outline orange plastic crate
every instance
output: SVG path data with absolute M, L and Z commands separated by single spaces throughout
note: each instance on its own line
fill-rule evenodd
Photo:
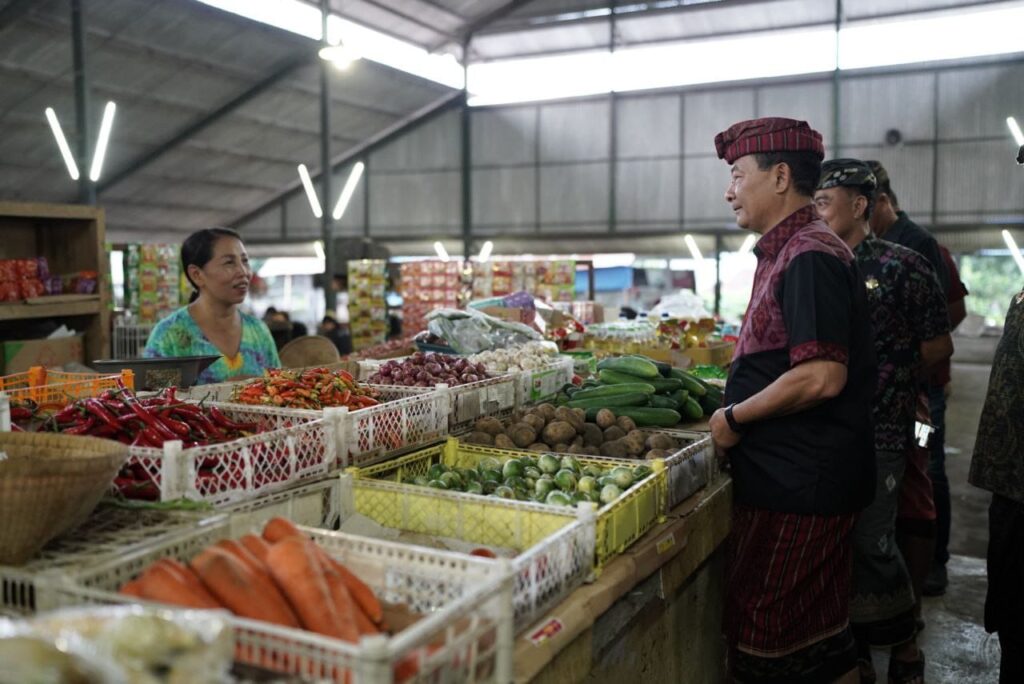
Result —
M 43 367 L 33 367 L 26 372 L 0 377 L 0 390 L 6 393 L 11 401 L 30 400 L 36 403 L 41 410 L 58 410 L 75 400 L 98 395 L 107 389 L 117 389 L 119 382 L 129 389 L 134 389 L 134 373 L 130 370 L 122 370 L 119 375 L 99 375 L 88 373 L 72 373 L 49 370 Z

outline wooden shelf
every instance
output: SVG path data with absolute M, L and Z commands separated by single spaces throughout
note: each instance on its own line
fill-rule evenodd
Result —
M 0 304 L 0 320 L 9 320 L 87 315 L 92 315 L 100 313 L 102 303 L 99 299 L 76 302 L 60 302 L 49 304 L 37 304 L 29 305 L 21 303 L 10 303 Z

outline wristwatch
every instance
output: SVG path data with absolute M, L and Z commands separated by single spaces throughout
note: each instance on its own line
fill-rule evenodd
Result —
M 742 434 L 746 428 L 738 423 L 734 416 L 733 411 L 735 403 L 726 406 L 724 414 L 727 422 L 732 431 L 738 434 Z

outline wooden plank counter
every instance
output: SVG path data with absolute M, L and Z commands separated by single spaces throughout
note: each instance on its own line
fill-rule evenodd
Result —
M 724 586 L 724 541 L 729 531 L 732 500 L 732 481 L 724 474 L 672 511 L 664 524 L 659 525 L 606 567 L 596 582 L 581 587 L 534 625 L 523 631 L 514 642 L 516 683 L 622 682 L 714 682 L 724 680 L 724 646 L 720 636 Z

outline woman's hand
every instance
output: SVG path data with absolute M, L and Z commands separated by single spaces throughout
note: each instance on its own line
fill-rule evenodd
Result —
M 716 454 L 720 461 L 725 461 L 727 458 L 727 450 L 740 442 L 741 435 L 732 430 L 727 421 L 724 408 L 720 408 L 715 411 L 710 419 L 709 423 Z

